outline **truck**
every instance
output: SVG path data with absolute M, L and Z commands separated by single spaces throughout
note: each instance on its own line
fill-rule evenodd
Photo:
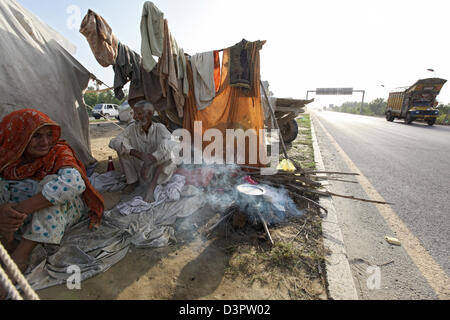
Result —
M 405 123 L 409 124 L 415 121 L 425 122 L 430 126 L 434 125 L 439 115 L 439 111 L 436 107 L 438 104 L 436 98 L 447 80 L 439 78 L 428 78 L 419 80 L 410 87 L 404 87 L 396 89 L 390 92 L 385 113 L 387 121 L 393 122 L 396 119 L 403 119 Z

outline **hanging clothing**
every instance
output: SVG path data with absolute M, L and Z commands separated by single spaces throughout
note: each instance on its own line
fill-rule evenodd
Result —
M 104 68 L 115 64 L 116 57 L 117 57 L 118 41 L 117 37 L 113 34 L 112 29 L 103 18 L 91 10 L 87 10 L 89 11 L 82 21 L 80 29 L 80 33 L 85 36 L 96 59 Z
M 99 224 L 104 210 L 104 201 L 102 196 L 93 187 L 90 183 L 84 166 L 76 156 L 72 148 L 65 141 L 60 140 L 61 128 L 46 115 L 38 110 L 30 109 L 24 109 L 10 113 L 4 117 L 0 124 L 0 178 L 12 181 L 21 181 L 27 179 L 31 179 L 37 181 L 42 181 L 46 176 L 57 174 L 60 169 L 66 167 L 70 167 L 76 169 L 80 174 L 85 184 L 86 189 L 82 194 L 82 198 L 89 210 L 89 216 L 91 220 L 91 227 Z M 29 163 L 22 163 L 22 155 L 35 131 L 44 126 L 49 126 L 52 128 L 53 142 L 53 146 L 47 155 L 36 159 Z
M 194 55 L 190 58 L 191 63 L 193 78 L 193 86 L 195 97 L 196 104 L 199 110 L 203 110 L 210 105 L 216 94 L 216 87 L 214 79 L 215 63 L 214 55 L 213 51 L 209 51 L 211 52 L 207 52 Z
M 216 94 L 218 92 L 220 88 L 221 78 L 221 74 L 220 57 L 220 53 L 219 51 L 215 51 L 213 52 L 214 56 L 214 76 L 215 90 Z
M 168 99 L 164 95 L 161 86 L 160 77 L 159 73 L 155 67 L 151 72 L 147 72 L 142 65 L 141 68 L 141 73 L 143 88 L 143 93 L 145 96 L 145 100 L 146 100 L 152 103 L 157 111 L 160 112 L 167 110 L 170 105 L 168 105 Z
M 240 87 L 248 89 L 252 88 L 251 65 L 252 65 L 251 48 L 250 42 L 249 42 L 244 39 L 242 41 L 230 48 L 230 85 L 234 87 Z
M 141 32 L 141 54 L 143 61 L 143 67 L 145 71 L 150 72 L 153 70 L 157 63 L 153 56 L 161 57 L 163 50 L 164 22 L 164 13 L 159 10 L 151 1 L 144 2 L 140 28 Z
M 177 66 L 177 72 L 178 80 L 182 82 L 183 94 L 186 95 L 189 93 L 189 84 L 187 76 L 186 63 L 187 63 L 186 58 L 186 56 L 183 49 L 179 47 L 178 52 L 177 59 L 177 63 L 176 68 Z
M 172 51 L 174 39 L 172 37 L 169 30 L 167 20 L 164 20 L 164 37 L 163 52 L 159 62 L 158 63 L 158 68 L 163 95 L 168 98 L 168 109 L 172 107 L 172 101 L 174 102 L 174 106 L 177 112 L 178 118 L 183 118 L 184 114 L 183 108 L 184 110 L 185 98 L 183 92 L 182 80 L 178 79 L 176 68 L 176 52 Z
M 226 129 L 244 129 L 242 130 L 255 129 L 257 144 L 257 155 L 249 153 L 249 141 L 247 140 L 245 144 L 245 164 L 260 167 L 269 162 L 267 158 L 265 142 L 265 136 L 258 131 L 264 128 L 264 115 L 261 102 L 260 86 L 254 85 L 250 90 L 238 87 L 232 87 L 230 84 L 230 48 L 223 51 L 222 71 L 220 88 L 218 92 L 208 108 L 202 110 L 198 110 L 195 99 L 195 95 L 192 89 L 193 76 L 189 63 L 188 66 L 188 75 L 191 89 L 187 98 L 185 108 L 185 116 L 183 120 L 183 126 L 194 136 L 194 121 L 201 121 L 202 125 L 202 135 L 207 129 L 214 128 L 222 132 L 223 137 L 226 137 Z M 263 43 L 258 41 L 249 44 L 251 50 L 252 72 L 251 76 L 253 83 L 259 83 L 260 79 L 260 60 L 259 51 L 261 50 Z M 231 151 L 227 149 L 227 140 L 224 139 L 224 159 L 226 162 L 227 156 Z M 212 142 L 205 142 L 202 147 L 205 148 Z M 236 152 L 237 148 L 235 139 L 235 154 L 229 156 L 236 156 Z M 256 156 L 256 162 L 251 158 Z
M 119 42 L 118 49 L 118 55 L 115 63 L 113 67 L 115 73 L 114 82 L 114 92 L 117 99 L 122 100 L 125 96 L 123 90 L 124 85 L 130 81 L 131 81 L 130 85 L 129 100 L 133 99 L 140 96 L 141 98 L 143 95 L 143 91 L 141 80 L 141 67 L 142 61 L 141 57 L 127 46 Z
M 127 184 L 132 184 L 140 180 L 142 184 L 151 181 L 156 167 L 165 162 L 168 162 L 159 176 L 156 184 L 162 184 L 167 182 L 171 178 L 177 167 L 177 166 L 172 160 L 171 154 L 177 142 L 174 141 L 171 134 L 163 124 L 157 123 L 153 123 L 149 129 L 148 134 L 144 132 L 141 126 L 133 122 L 124 131 L 115 138 L 110 141 L 109 147 L 115 150 L 118 154 L 122 168 L 127 180 Z M 152 155 L 156 158 L 157 162 L 153 164 L 150 176 L 146 181 L 139 175 L 144 162 L 130 155 L 132 149 Z

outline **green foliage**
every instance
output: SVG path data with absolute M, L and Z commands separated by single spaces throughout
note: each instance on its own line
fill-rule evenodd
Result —
M 378 98 L 369 103 L 369 106 L 370 110 L 373 114 L 374 115 L 383 116 L 385 113 L 387 102 L 382 98 Z
M 127 92 L 125 92 L 126 95 L 124 99 L 120 100 L 116 98 L 112 90 L 108 90 L 108 91 L 97 93 L 96 92 L 92 93 L 85 93 L 84 98 L 85 104 L 87 105 L 87 109 L 89 116 L 92 116 L 92 108 L 97 104 L 115 104 L 120 105 L 125 101 L 128 99 L 127 94 Z M 88 90 L 95 90 L 95 88 L 89 86 Z
M 449 104 L 447 105 L 440 104 L 437 108 L 439 111 L 439 116 L 436 121 L 437 124 L 450 124 L 450 106 Z
M 378 98 L 369 103 L 364 103 L 362 107 L 362 114 L 372 116 L 383 116 L 386 108 L 387 102 L 382 98 Z M 340 106 L 336 106 L 331 109 L 333 111 L 348 113 L 357 114 L 361 114 L 361 102 L 345 102 Z

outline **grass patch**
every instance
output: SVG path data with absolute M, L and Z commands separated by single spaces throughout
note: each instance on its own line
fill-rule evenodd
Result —
M 305 114 L 300 118 L 296 120 L 299 126 L 299 134 L 297 138 L 293 143 L 291 149 L 289 152 L 291 158 L 299 164 L 301 168 L 308 169 L 315 169 L 314 149 L 313 148 L 311 128 L 311 120 L 309 114 Z
M 310 131 L 311 127 L 311 123 L 310 116 L 309 114 L 305 114 L 301 116 L 302 117 L 297 119 L 297 123 L 303 128 L 308 128 Z

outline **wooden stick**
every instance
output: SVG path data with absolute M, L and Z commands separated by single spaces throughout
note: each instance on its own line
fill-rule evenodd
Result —
M 286 159 L 290 161 L 287 152 L 283 137 L 282 137 L 280 128 L 274 112 L 274 110 L 269 100 L 264 86 L 261 80 L 260 81 L 260 86 L 263 90 L 264 95 L 267 102 L 269 106 L 270 112 L 273 119 L 275 125 L 278 130 L 279 137 L 281 142 L 284 154 Z
M 277 182 L 281 185 L 289 183 L 299 183 L 311 186 L 312 187 L 318 188 L 322 186 L 321 182 L 314 181 L 310 179 L 302 177 L 283 177 L 271 176 L 267 176 L 266 175 L 265 180 L 276 182 Z M 258 179 L 258 176 L 253 178 Z
M 321 191 L 317 190 L 304 188 L 299 186 L 291 185 L 293 184 L 290 184 L 286 185 L 297 190 L 304 192 L 309 192 L 311 193 L 320 195 L 325 196 L 329 196 L 328 192 Z
M 373 200 L 359 198 L 352 196 L 348 196 L 337 194 L 330 192 L 327 193 L 330 194 L 330 195 L 340 197 L 349 199 L 354 200 L 362 201 L 367 202 L 381 204 L 386 204 L 393 205 L 393 203 L 386 202 Z
M 298 194 L 294 193 L 292 193 L 293 196 L 298 197 L 307 201 L 313 204 L 323 210 L 328 214 L 328 210 L 316 202 L 308 198 Z
M 324 177 L 314 176 L 315 177 L 310 177 L 318 180 L 326 180 L 335 181 L 344 182 L 353 183 L 357 184 L 359 182 L 355 181 L 347 180 L 335 178 L 328 177 Z
M 223 217 L 216 223 L 211 227 L 208 230 L 208 232 L 211 232 L 216 228 L 231 215 L 235 212 L 233 211 Z
M 297 173 L 308 174 L 333 174 L 350 175 L 360 175 L 357 173 L 351 173 L 341 172 L 323 171 L 317 171 L 313 170 L 315 171 L 302 171 Z
M 266 223 L 263 217 L 259 212 L 259 210 L 257 213 L 259 217 L 263 224 L 265 230 L 267 234 L 272 245 L 273 247 L 274 243 L 274 242 L 272 238 Z
M 354 175 L 356 176 L 360 174 L 354 173 L 339 172 L 321 171 L 305 171 L 299 170 L 301 171 L 287 172 L 279 170 L 278 172 L 273 175 L 288 175 L 288 176 L 292 175 L 296 176 L 297 175 L 304 175 L 321 174 L 325 174 L 340 175 L 338 174 L 345 175 Z M 250 175 L 257 175 L 261 172 L 257 171 L 255 172 L 244 172 Z M 259 168 L 249 167 L 248 168 L 257 169 Z M 268 176 L 274 176 L 272 175 L 265 175 Z

